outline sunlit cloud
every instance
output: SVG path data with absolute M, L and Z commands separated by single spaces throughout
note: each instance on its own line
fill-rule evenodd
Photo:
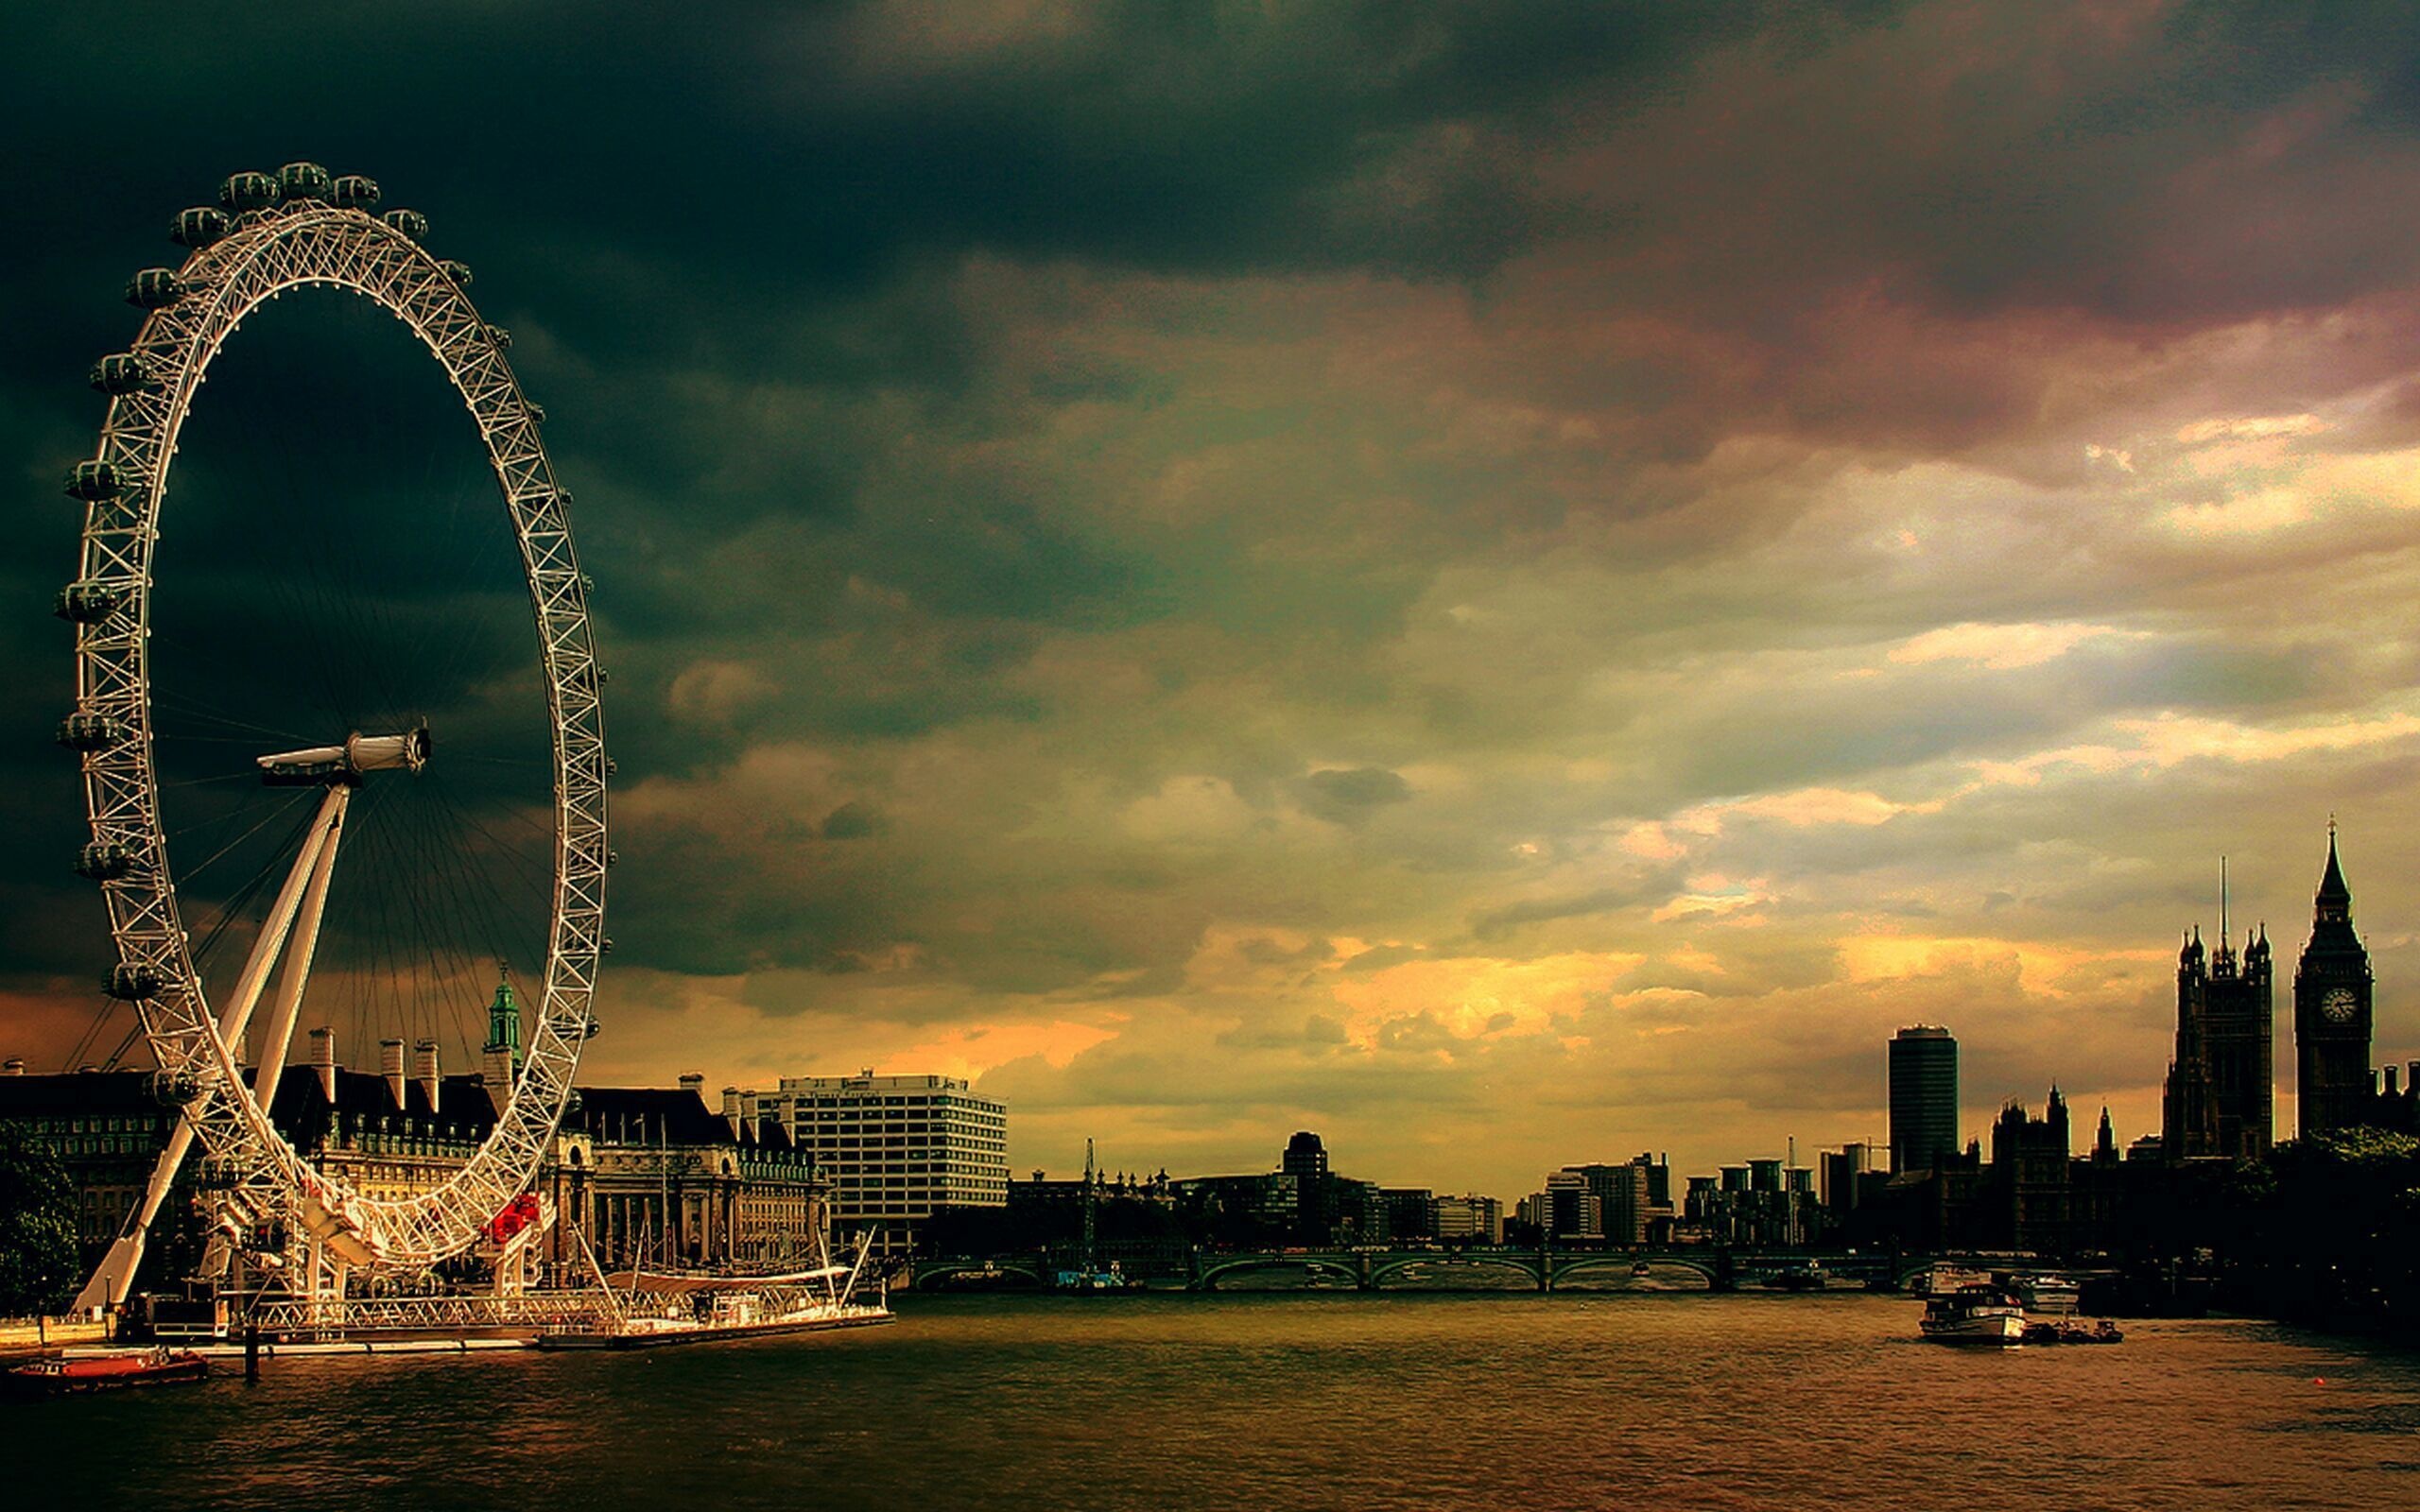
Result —
M 2207 419 L 2184 426 L 2175 433 L 2175 440 L 2189 447 L 2216 440 L 2256 440 L 2286 437 L 2308 437 L 2321 434 L 2331 428 L 2328 422 L 2316 415 L 2307 413 L 2292 415 Z
M 1920 664 L 1947 661 L 1970 661 L 1991 670 L 2010 670 L 2036 665 L 2064 655 L 2089 640 L 2100 638 L 2142 638 L 2146 632 L 2131 632 L 2105 626 L 2071 624 L 2019 624 L 2002 625 L 1965 623 L 1927 631 L 1892 649 L 1887 660 L 1897 664 Z

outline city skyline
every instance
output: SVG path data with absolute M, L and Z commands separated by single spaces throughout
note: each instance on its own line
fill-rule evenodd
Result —
M 2420 465 L 2420 256 L 2399 207 L 2420 200 L 2415 24 L 2387 11 L 2297 23 L 2219 6 L 1551 13 L 1482 8 L 1207 15 L 899 5 L 736 16 L 708 45 L 691 24 L 523 9 L 448 18 L 441 49 L 401 22 L 43 14 L 0 69 L 23 230 L 0 254 L 17 305 L 0 425 L 25 507 L 0 573 L 0 1050 L 53 1070 L 91 1020 L 110 949 L 99 903 L 69 867 L 85 836 L 71 760 L 46 741 L 72 698 L 65 635 L 41 610 L 73 567 L 74 517 L 57 478 L 92 445 L 91 363 L 127 341 L 126 278 L 169 256 L 164 221 L 233 171 L 308 158 L 379 178 L 511 327 L 595 574 L 615 760 L 611 958 L 582 1080 L 753 1086 L 859 1069 L 969 1077 L 1013 1110 L 1013 1169 L 1077 1167 L 1086 1136 L 1176 1170 L 1253 1169 L 1273 1130 L 1318 1128 L 1361 1176 L 1513 1195 L 1562 1164 L 1668 1149 L 1680 1169 L 1888 1137 L 1883 1046 L 1902 1025 L 1945 1023 L 1960 1040 L 1964 1138 L 2054 1083 L 2129 1139 L 2160 1128 L 2180 931 L 2215 924 L 2223 853 L 2235 923 L 2298 955 L 2333 814 L 2377 984 L 2376 1059 L 2420 1054 L 2420 645 L 2409 622 Z M 247 591 L 196 490 L 169 504 L 163 602 Z M 242 395 L 247 362 L 325 354 L 264 317 L 211 397 Z M 194 422 L 197 483 L 246 417 L 233 399 Z M 365 510 L 361 548 L 409 558 L 410 515 Z M 2295 1126 L 2290 1041 L 2276 1056 L 2276 1131 Z

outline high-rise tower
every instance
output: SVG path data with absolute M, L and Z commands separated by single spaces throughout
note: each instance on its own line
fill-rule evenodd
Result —
M 1298 1234 L 1305 1243 L 1324 1244 L 1331 1240 L 1337 1214 L 1328 1155 L 1318 1133 L 1305 1130 L 1293 1133 L 1281 1159 L 1281 1173 L 1295 1180 Z
M 1957 1042 L 1946 1028 L 1927 1024 L 1902 1028 L 1890 1043 L 1889 1061 L 1891 1170 L 1894 1174 L 1930 1170 L 1943 1164 L 1959 1150 L 1959 1093 Z
M 2339 862 L 2335 822 L 2330 819 L 2327 861 L 2315 896 L 2313 932 L 2303 953 L 2294 979 L 2298 1127 L 2304 1136 L 2363 1123 L 2370 1100 L 2370 1058 L 2373 1026 L 2373 980 L 2369 958 L 2351 920 L 2351 897 Z

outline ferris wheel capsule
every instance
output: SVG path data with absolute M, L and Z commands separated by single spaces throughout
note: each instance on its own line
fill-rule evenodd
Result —
M 266 172 L 245 171 L 231 175 L 220 184 L 219 195 L 221 203 L 228 211 L 240 215 L 265 209 L 277 203 L 280 192 L 278 179 Z
M 62 720 L 55 734 L 56 743 L 72 750 L 89 754 L 108 749 L 122 743 L 127 738 L 128 729 L 124 721 L 111 715 L 78 712 Z
M 331 177 L 327 169 L 316 163 L 295 162 L 285 164 L 278 170 L 277 179 L 280 198 L 286 203 L 322 200 L 328 198 L 332 189 Z
M 122 490 L 122 481 L 114 464 L 105 459 L 79 462 L 66 474 L 62 490 L 69 496 L 88 502 L 97 502 L 113 498 Z
M 425 215 L 419 212 L 407 209 L 397 209 L 385 212 L 379 218 L 391 229 L 415 242 L 424 241 L 429 230 L 429 224 Z
M 112 971 L 104 980 L 103 988 L 112 998 L 129 1002 L 142 1002 L 157 996 L 164 984 L 161 974 L 156 969 L 143 963 L 121 963 Z
M 126 595 L 113 586 L 100 581 L 85 580 L 72 583 L 60 589 L 56 596 L 54 613 L 57 617 L 78 625 L 96 624 L 108 618 L 125 602 Z
M 163 267 L 143 269 L 134 275 L 126 287 L 125 300 L 130 305 L 147 310 L 164 308 L 176 302 L 185 292 L 184 286 L 174 270 Z
M 339 208 L 374 212 L 380 199 L 380 189 L 375 180 L 362 175 L 344 175 L 334 180 L 331 194 L 332 201 Z
M 104 357 L 89 371 L 88 378 L 90 387 L 102 393 L 117 396 L 147 390 L 158 387 L 141 357 L 132 353 L 115 353 Z
M 122 844 L 93 842 L 80 850 L 75 868 L 78 875 L 90 881 L 104 882 L 123 878 L 132 869 L 133 852 Z
M 229 218 L 223 211 L 211 205 L 187 208 L 173 218 L 169 238 L 178 244 L 197 250 L 209 247 L 224 237 L 230 230 Z
M 458 287 L 467 287 L 473 281 L 473 273 L 468 265 L 458 260 L 442 260 L 438 266 Z

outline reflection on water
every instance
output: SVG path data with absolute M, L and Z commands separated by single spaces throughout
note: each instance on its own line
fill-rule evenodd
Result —
M 78 1496 L 81 1506 L 491 1505 L 822 1507 L 1408 1509 L 1487 1503 L 1524 1507 L 2411 1507 L 2420 1501 L 2420 1357 L 2252 1323 L 2130 1323 L 2126 1346 L 1975 1355 L 1914 1342 L 1911 1303 L 1860 1296 L 1366 1296 L 907 1298 L 895 1329 L 652 1353 L 274 1362 L 266 1383 L 18 1406 L 0 1413 L 0 1451 L 41 1494 Z

